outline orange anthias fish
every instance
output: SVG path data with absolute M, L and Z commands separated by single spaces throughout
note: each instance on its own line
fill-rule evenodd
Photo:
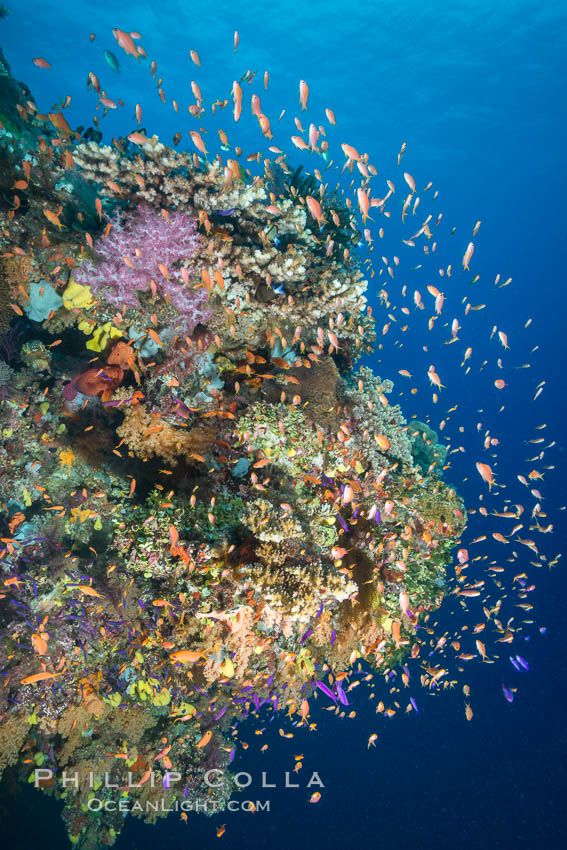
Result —
M 63 226 L 60 221 L 58 214 L 55 213 L 47 209 L 43 209 L 43 213 L 50 223 L 58 227 L 59 230 L 61 230 Z
M 481 477 L 489 486 L 489 490 L 490 490 L 494 481 L 493 473 L 491 468 L 488 464 L 477 462 L 476 467 Z
M 350 160 L 356 161 L 360 161 L 360 155 L 358 151 L 352 146 L 348 144 L 344 143 L 340 145 L 346 157 Z
M 128 140 L 135 144 L 141 145 L 148 144 L 149 140 L 146 136 L 139 132 L 136 131 L 127 136 Z
M 174 662 L 187 663 L 196 663 L 205 654 L 201 651 L 179 650 L 170 654 L 169 659 Z
M 202 748 L 206 746 L 210 741 L 212 737 L 212 731 L 208 730 L 199 740 L 196 744 L 196 748 Z
M 317 222 L 320 228 L 321 228 L 324 222 L 323 214 L 321 207 L 319 203 L 315 198 L 311 196 L 307 196 L 306 199 L 307 206 L 309 211 L 312 216 Z
M 104 598 L 104 595 L 97 591 L 89 585 L 78 585 L 78 589 L 84 594 L 96 598 Z
M 64 117 L 61 112 L 52 112 L 48 114 L 48 118 L 52 125 L 58 130 L 66 136 L 70 135 L 72 131 L 67 121 Z
M 309 89 L 307 83 L 303 80 L 301 80 L 299 85 L 300 101 L 303 110 L 307 110 L 307 102 L 309 95 Z
M 195 131 L 190 131 L 190 136 L 193 143 L 198 150 L 205 155 L 207 155 L 207 151 L 204 140 L 202 138 L 199 132 Z
M 463 257 L 463 266 L 464 270 L 469 270 L 469 264 L 471 259 L 474 252 L 474 243 L 470 242 L 467 247 L 467 248 Z
M 56 673 L 42 672 L 35 674 L 31 675 L 21 680 L 21 684 L 33 684 L 38 682 L 47 680 L 55 678 L 63 673 Z
M 138 61 L 141 59 L 133 39 L 131 35 L 119 29 L 113 29 L 112 32 L 120 47 L 124 49 L 126 53 L 135 57 Z
M 234 118 L 235 122 L 238 122 L 240 118 L 242 109 L 242 91 L 241 87 L 237 81 L 234 81 L 232 91 L 234 103 Z

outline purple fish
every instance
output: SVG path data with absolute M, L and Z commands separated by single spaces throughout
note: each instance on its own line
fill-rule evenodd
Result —
M 419 710 L 416 703 L 414 698 L 412 697 L 410 697 L 410 702 L 413 708 L 416 712 L 417 713 L 419 713 Z
M 509 703 L 513 703 L 514 699 L 514 696 L 510 689 L 503 683 L 501 683 L 503 693 L 505 698 Z
M 317 679 L 315 683 L 319 689 L 326 695 L 334 701 L 332 702 L 336 702 L 336 698 L 332 691 L 329 688 L 329 687 L 322 682 Z
M 516 656 L 516 660 L 520 666 L 524 671 L 529 671 L 529 665 L 523 657 L 517 654 Z
M 509 659 L 512 664 L 514 667 L 518 672 L 522 672 L 522 670 L 519 664 L 515 658 L 510 656 Z
M 333 629 L 331 635 L 330 643 L 332 647 L 332 644 L 333 646 L 336 638 L 336 631 L 337 630 Z
M 339 700 L 343 705 L 348 706 L 349 704 L 347 697 L 339 681 L 336 681 L 336 690 Z
M 377 510 L 375 516 L 375 520 L 376 524 L 380 524 L 381 520 L 381 514 L 379 510 Z
M 225 705 L 215 717 L 215 721 L 219 719 L 224 715 L 227 710 L 227 708 Z
M 319 610 L 317 616 L 317 618 L 320 618 L 323 611 L 323 602 L 321 602 L 320 605 Z
M 345 521 L 339 513 L 337 513 L 336 516 L 344 531 L 348 533 L 349 533 L 349 529 Z
M 309 628 L 303 635 L 301 639 L 301 645 L 303 645 L 313 633 L 313 628 Z
M 120 406 L 126 404 L 132 400 L 133 396 L 128 399 L 113 401 L 102 401 L 102 406 Z M 63 393 L 66 398 L 65 393 L 65 387 Z

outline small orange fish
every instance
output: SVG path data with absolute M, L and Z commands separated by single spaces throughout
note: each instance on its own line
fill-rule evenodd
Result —
M 52 679 L 63 674 L 61 673 L 54 673 L 43 672 L 28 676 L 21 680 L 21 684 L 33 684 L 42 681 Z
M 129 141 L 135 144 L 141 145 L 148 144 L 149 141 L 147 137 L 141 133 L 134 131 L 127 137 Z
M 404 178 L 412 193 L 415 193 L 416 190 L 415 183 L 414 179 L 410 173 L 404 172 Z
M 179 650 L 170 654 L 169 659 L 174 662 L 187 663 L 196 663 L 205 654 L 202 652 L 187 650 Z
M 202 748 L 206 746 L 210 741 L 212 737 L 212 731 L 208 730 L 199 740 L 196 744 L 196 748 Z
M 60 221 L 58 215 L 47 209 L 43 209 L 43 213 L 50 223 L 57 226 L 60 231 L 63 226 Z
M 93 588 L 89 585 L 78 585 L 78 589 L 83 593 L 88 596 L 104 599 L 104 595 L 100 593 Z
M 358 151 L 352 146 L 348 144 L 344 143 L 340 145 L 347 159 L 354 161 L 360 161 L 360 155 Z
M 31 639 L 32 645 L 35 651 L 40 655 L 46 655 L 48 648 L 48 644 L 45 638 L 41 634 L 33 633 Z
M 491 468 L 488 464 L 477 462 L 476 467 L 481 477 L 489 486 L 490 491 L 494 480 L 493 473 Z
M 476 646 L 479 653 L 483 659 L 484 661 L 486 658 L 486 650 L 485 646 L 481 641 L 477 639 L 476 642 Z
M 467 247 L 467 248 L 463 257 L 463 266 L 464 270 L 469 270 L 469 264 L 471 259 L 474 252 L 474 243 L 470 242 Z
M 401 637 L 400 624 L 396 619 L 392 623 L 392 636 L 397 648 L 399 645 Z
M 112 32 L 120 47 L 124 49 L 126 53 L 135 57 L 139 62 L 140 56 L 132 37 L 130 34 L 115 28 Z
M 323 214 L 321 207 L 319 203 L 315 198 L 311 196 L 307 196 L 306 199 L 307 206 L 309 211 L 312 216 L 317 222 L 321 228 L 324 222 Z
M 300 80 L 299 88 L 300 102 L 303 110 L 307 110 L 307 103 L 309 95 L 309 89 L 307 84 L 304 80 Z

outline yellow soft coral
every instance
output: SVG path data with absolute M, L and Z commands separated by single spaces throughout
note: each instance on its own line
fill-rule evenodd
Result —
M 86 347 L 91 350 L 97 352 L 103 351 L 108 342 L 113 338 L 123 336 L 123 332 L 118 329 L 111 322 L 107 322 L 103 325 L 96 327 L 91 338 L 86 344 Z
M 63 293 L 63 305 L 67 310 L 78 309 L 90 309 L 94 304 L 94 300 L 91 292 L 90 287 L 82 285 L 76 283 L 71 274 L 67 288 Z

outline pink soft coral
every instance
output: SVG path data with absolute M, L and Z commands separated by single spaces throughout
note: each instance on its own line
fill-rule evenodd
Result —
M 132 308 L 139 308 L 138 292 L 150 290 L 150 280 L 154 281 L 159 292 L 178 310 L 181 319 L 180 324 L 185 333 L 190 334 L 198 322 L 205 322 L 212 315 L 206 306 L 207 297 L 203 289 L 196 290 L 185 284 L 179 270 L 174 268 L 176 263 L 193 255 L 197 247 L 199 239 L 195 223 L 186 213 L 170 212 L 167 217 L 148 206 L 141 206 L 131 213 L 117 215 L 112 221 L 112 227 L 107 238 L 100 238 L 95 242 L 94 249 L 101 261 L 97 264 L 90 262 L 83 263 L 73 272 L 76 282 L 90 287 L 93 292 L 118 309 L 125 305 Z M 167 271 L 166 277 L 160 269 L 160 263 Z

